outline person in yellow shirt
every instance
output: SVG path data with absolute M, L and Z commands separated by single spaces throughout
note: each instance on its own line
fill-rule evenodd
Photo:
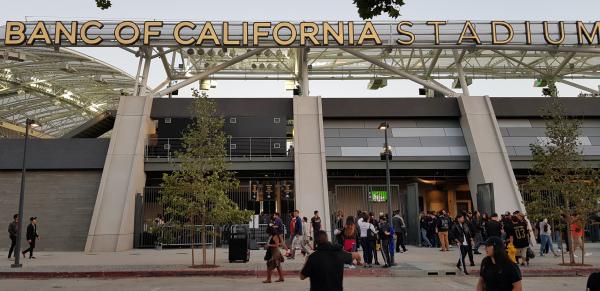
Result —
M 516 263 L 516 254 L 517 250 L 512 243 L 509 243 L 507 247 L 507 253 L 510 260 L 514 263 Z

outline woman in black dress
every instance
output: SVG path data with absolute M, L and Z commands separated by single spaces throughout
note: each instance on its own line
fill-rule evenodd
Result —
M 486 257 L 482 260 L 479 279 L 476 290 L 479 291 L 522 291 L 521 273 L 519 267 L 509 259 L 503 241 L 498 237 L 491 237 L 485 242 L 486 248 Z

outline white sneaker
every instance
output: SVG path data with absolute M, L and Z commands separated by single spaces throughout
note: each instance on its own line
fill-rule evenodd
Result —
M 592 253 L 585 253 L 585 255 L 583 256 L 587 257 L 592 255 Z
M 580 257 L 579 256 L 575 254 L 573 256 L 576 258 Z

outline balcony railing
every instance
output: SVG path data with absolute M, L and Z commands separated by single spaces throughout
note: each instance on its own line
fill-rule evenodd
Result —
M 254 158 L 293 158 L 293 146 L 289 140 L 285 137 L 231 137 L 227 139 L 226 148 L 226 154 L 229 159 L 238 158 L 247 158 L 251 160 Z M 155 159 L 164 159 L 168 161 L 176 158 L 175 153 L 183 149 L 181 138 L 149 138 L 146 143 L 145 152 L 145 156 L 146 160 Z

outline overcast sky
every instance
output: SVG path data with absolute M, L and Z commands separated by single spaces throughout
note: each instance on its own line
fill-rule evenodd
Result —
M 246 20 L 250 21 L 267 20 L 271 21 L 334 20 L 359 20 L 355 7 L 351 0 L 223 0 L 219 1 L 199 0 L 112 0 L 114 6 L 105 11 L 95 8 L 95 0 L 2 0 L 3 4 L 0 10 L 0 20 L 3 24 L 7 20 L 34 20 L 42 17 L 46 19 L 113 19 L 156 20 L 235 21 Z M 597 21 L 600 9 L 600 0 L 500 0 L 405 0 L 406 4 L 401 9 L 402 19 L 419 20 L 574 20 Z M 366 90 L 367 81 L 312 81 L 310 87 L 311 95 L 319 95 L 325 97 L 392 97 L 417 96 L 418 85 L 407 81 L 389 81 L 387 87 L 377 90 Z M 285 91 L 283 81 L 219 81 L 217 87 L 208 93 L 213 97 L 268 97 L 291 96 L 291 93 Z M 540 88 L 532 87 L 533 80 L 496 80 L 490 81 L 476 80 L 469 88 L 471 95 L 512 96 L 541 96 Z M 109 63 L 135 76 L 137 66 L 137 61 L 134 56 L 122 50 L 114 48 L 83 48 L 78 50 Z M 151 66 L 150 85 L 156 85 L 165 78 L 161 65 L 158 61 Z M 573 96 L 578 94 L 581 90 L 558 84 L 561 96 Z M 577 81 L 592 88 L 597 88 L 600 80 Z M 374 20 L 392 20 L 386 17 L 379 17 Z M 449 86 L 450 81 L 442 81 Z

